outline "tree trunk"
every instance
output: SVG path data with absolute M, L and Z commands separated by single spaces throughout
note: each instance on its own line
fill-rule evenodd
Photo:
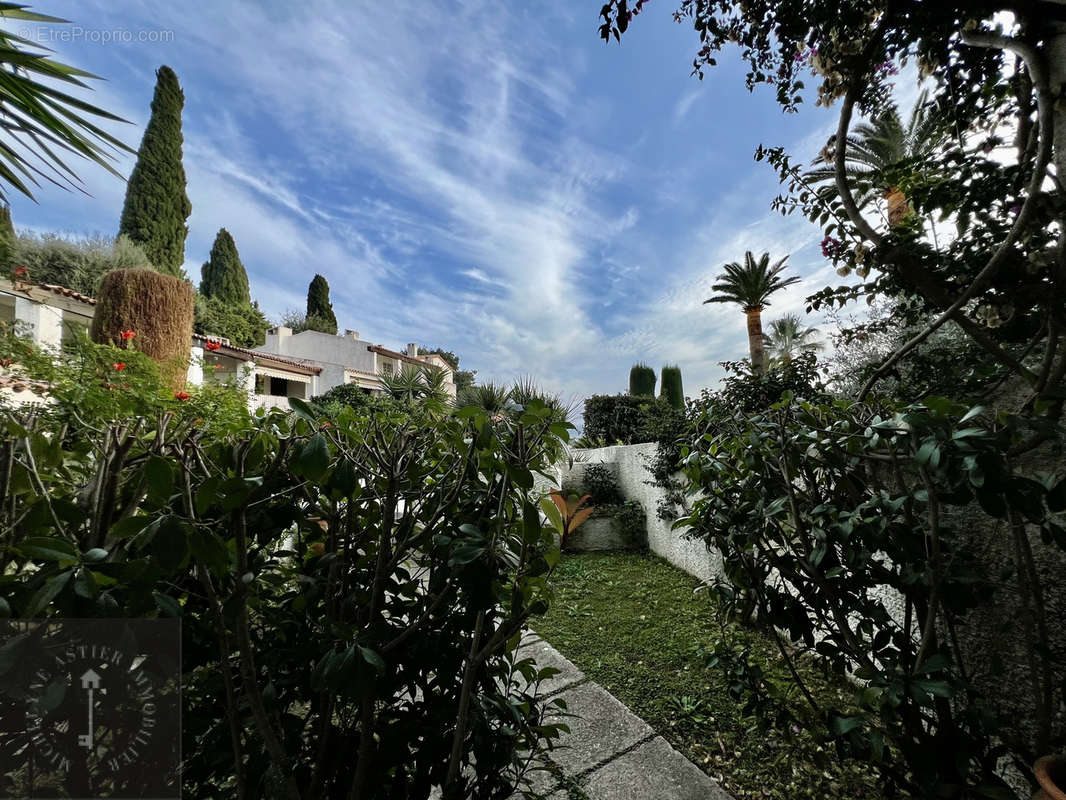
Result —
M 761 374 L 765 372 L 764 338 L 761 323 L 762 306 L 753 308 L 745 309 L 749 342 L 750 357 L 752 368 L 755 373 Z
M 905 221 L 911 210 L 907 197 L 898 187 L 892 186 L 884 192 L 884 197 L 887 203 L 887 216 L 890 227 L 896 227 Z

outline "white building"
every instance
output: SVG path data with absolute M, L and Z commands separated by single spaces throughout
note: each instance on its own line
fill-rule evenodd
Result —
M 355 384 L 368 393 L 383 391 L 381 376 L 399 374 L 405 365 L 420 367 L 430 366 L 442 370 L 445 376 L 445 388 L 453 399 L 456 394 L 453 370 L 445 360 L 437 354 L 419 355 L 417 343 L 408 344 L 405 352 L 395 351 L 359 338 L 358 332 L 349 330 L 342 336 L 310 330 L 294 333 L 289 327 L 278 327 L 267 332 L 265 343 L 259 352 L 275 354 L 321 368 L 318 384 L 318 393 L 323 393 L 338 385 Z
M 247 391 L 250 409 L 278 407 L 288 409 L 290 396 L 307 399 L 319 393 L 318 382 L 320 368 L 273 354 L 232 346 L 227 340 L 194 335 L 190 350 L 188 381 L 193 385 L 233 382 Z M 92 321 L 96 300 L 60 286 L 0 279 L 0 322 L 6 330 L 29 337 L 38 349 L 58 352 L 79 328 L 86 333 Z M 0 374 L 0 395 L 15 403 L 40 401 L 48 386 L 23 378 L 14 367 L 9 374 Z
M 343 337 L 309 330 L 294 334 L 290 328 L 280 327 L 269 331 L 263 348 L 249 349 L 231 345 L 226 338 L 193 335 L 187 381 L 196 386 L 206 383 L 235 383 L 248 393 L 250 408 L 289 408 L 288 398 L 309 399 L 341 384 L 355 384 L 369 393 L 383 391 L 381 376 L 398 374 L 405 365 L 440 368 L 445 376 L 445 388 L 453 398 L 456 393 L 453 370 L 439 354 L 419 355 L 417 344 L 408 344 L 405 352 L 399 352 L 359 339 L 358 332 L 348 331 Z M 37 347 L 58 352 L 78 328 L 86 332 L 92 322 L 96 300 L 60 286 L 0 279 L 0 324 L 20 335 L 29 336 Z M 18 402 L 39 398 L 32 384 L 17 375 L 0 376 L 0 392 Z

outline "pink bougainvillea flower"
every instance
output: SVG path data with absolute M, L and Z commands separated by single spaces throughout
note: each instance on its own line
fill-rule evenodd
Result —
M 219 350 L 221 346 L 219 342 L 211 341 L 205 343 L 205 348 L 209 351 L 215 351 Z
M 121 371 L 125 369 L 127 365 L 123 362 L 115 362 L 112 366 L 115 371 Z
M 191 394 L 187 392 L 183 391 L 179 391 L 174 393 L 174 398 L 178 400 L 183 402 L 191 398 Z

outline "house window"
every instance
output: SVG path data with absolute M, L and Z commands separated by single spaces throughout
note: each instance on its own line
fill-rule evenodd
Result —
M 285 379 L 274 377 L 270 377 L 269 382 L 269 394 L 272 396 L 288 397 L 288 381 Z

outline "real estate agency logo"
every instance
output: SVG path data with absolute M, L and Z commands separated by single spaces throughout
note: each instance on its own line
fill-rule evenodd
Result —
M 106 771 L 115 774 L 134 764 L 151 743 L 157 724 L 156 687 L 144 668 L 144 658 L 108 645 L 72 640 L 37 668 L 30 689 L 32 701 L 27 716 L 27 733 L 41 763 L 58 773 L 69 774 L 75 764 L 85 762 L 88 770 L 101 767 Z M 60 707 L 64 713 L 54 714 Z
M 180 623 L 177 619 L 53 620 L 7 624 L 0 631 L 0 662 L 14 663 L 2 677 L 2 704 L 9 709 L 21 708 L 25 726 L 17 737 L 20 745 L 0 754 L 0 797 L 156 798 L 163 800 L 180 797 Z

